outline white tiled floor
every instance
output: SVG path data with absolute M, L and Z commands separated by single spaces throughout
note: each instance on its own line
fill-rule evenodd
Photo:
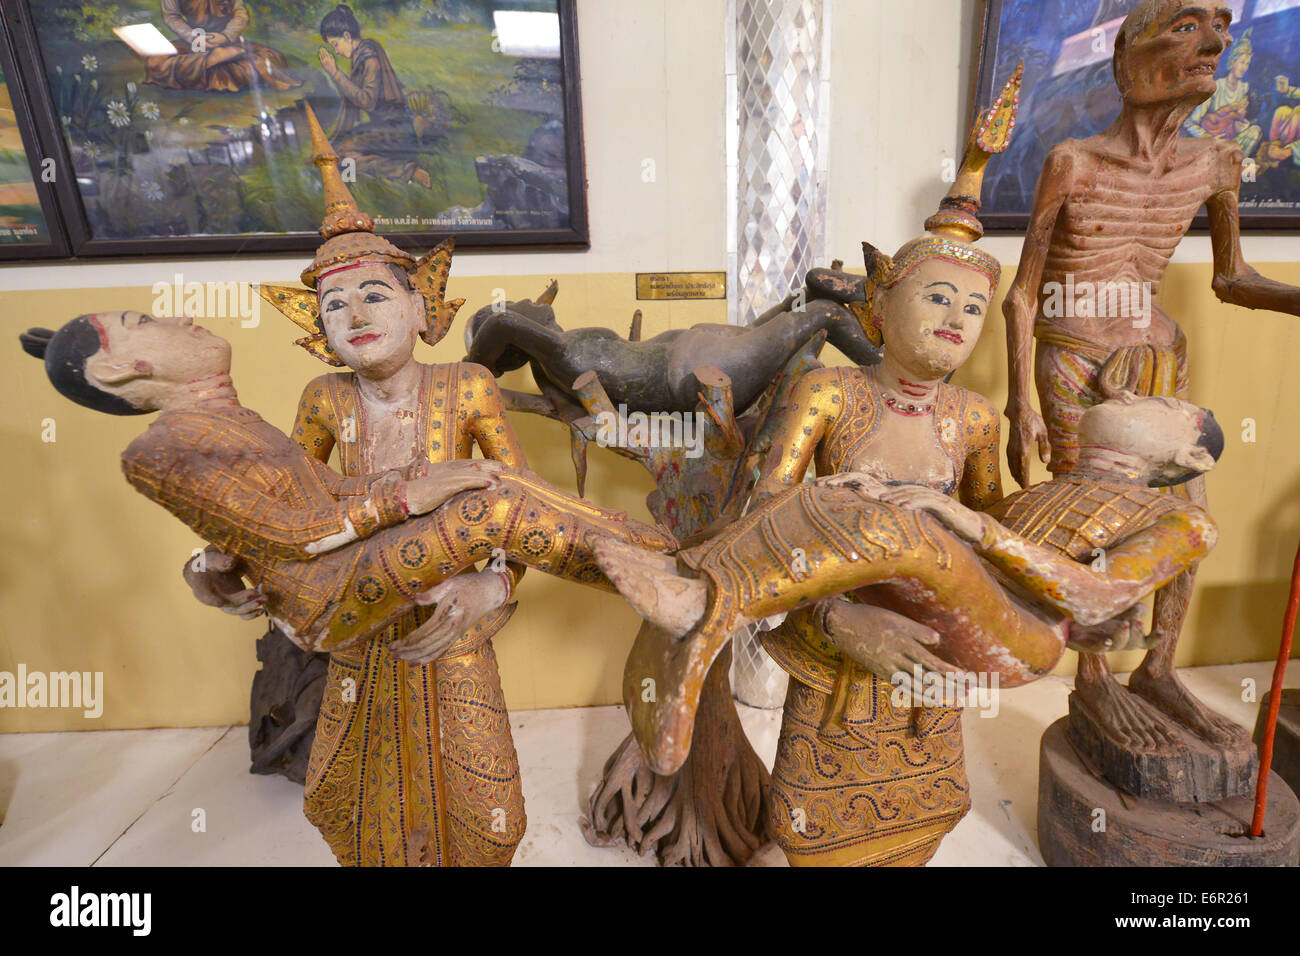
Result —
M 301 812 L 301 788 L 282 778 L 249 775 L 246 727 L 49 734 L 0 735 L 0 865 L 333 865 L 332 854 Z M 944 841 L 932 865 L 1042 865 L 1035 841 L 1038 744 L 1042 730 L 1066 711 L 1069 680 L 1053 677 L 1000 694 L 1000 714 L 987 720 L 968 710 L 965 719 L 967 762 L 973 797 L 973 810 Z M 621 707 L 520 712 L 511 717 L 520 758 L 530 827 L 515 859 L 516 865 L 654 865 L 623 847 L 602 850 L 585 844 L 578 821 L 608 755 L 628 731 Z M 1184 681 L 1203 700 L 1246 726 L 1254 726 L 1257 704 L 1242 702 L 1242 679 L 1253 678 L 1262 693 L 1271 679 L 1271 664 L 1261 663 L 1183 670 Z M 742 708 L 742 719 L 757 751 L 771 766 L 781 713 Z M 757 865 L 785 866 L 780 850 L 769 845 L 754 859 Z M 193 832 L 194 811 L 203 810 L 207 832 Z M 1293 667 L 1287 686 L 1300 686 L 1300 667 Z

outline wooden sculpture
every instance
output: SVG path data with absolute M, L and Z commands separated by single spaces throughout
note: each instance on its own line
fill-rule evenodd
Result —
M 1057 477 L 1071 475 L 1078 466 L 1080 417 L 1087 408 L 1124 389 L 1144 395 L 1186 397 L 1189 379 L 1186 340 L 1177 323 L 1154 303 L 1170 259 L 1203 204 L 1209 213 L 1214 259 L 1213 291 L 1226 303 L 1300 314 L 1300 290 L 1265 278 L 1245 263 L 1241 252 L 1238 200 L 1244 157 L 1238 138 L 1183 137 L 1180 130 L 1199 105 L 1215 92 L 1218 60 L 1230 41 L 1231 12 L 1224 6 L 1185 0 L 1144 0 L 1126 17 L 1115 42 L 1114 75 L 1124 103 L 1112 127 L 1095 137 L 1056 145 L 1045 162 L 1017 275 L 1006 301 L 1010 378 L 1008 458 L 1014 478 L 1024 487 L 1034 449 Z M 1196 805 L 1238 798 L 1253 789 L 1257 759 L 1246 730 L 1198 701 L 1178 680 L 1173 661 L 1195 581 L 1191 569 L 1156 594 L 1147 656 L 1122 687 L 1101 655 L 1082 654 L 1070 703 L 1069 740 L 1108 781 L 1133 795 L 1187 808 L 1184 822 L 1195 820 Z M 1063 820 L 1098 804 L 1070 793 L 1071 783 L 1047 779 L 1072 759 L 1064 749 L 1049 761 L 1045 737 L 1043 794 L 1040 798 L 1040 842 L 1049 861 L 1080 862 L 1084 846 L 1094 846 L 1081 819 Z M 1130 847 L 1117 837 L 1109 841 L 1116 855 L 1088 850 L 1090 862 L 1142 859 L 1143 848 L 1159 857 L 1149 821 Z M 1212 860 L 1220 850 L 1197 845 L 1194 822 L 1183 850 Z M 1198 479 L 1174 491 L 1205 506 L 1204 483 Z M 1043 415 L 1030 407 L 1030 372 L 1035 379 Z M 1181 856 L 1175 839 L 1166 847 L 1170 862 L 1195 862 Z M 1055 829 L 1057 823 L 1080 834 L 1077 839 Z M 1205 824 L 1214 843 L 1219 824 Z M 1054 749 L 1066 746 L 1048 731 Z
M 1231 14 L 1226 8 L 1187 0 L 1145 0 L 1127 17 L 1117 37 L 1114 70 L 1125 105 L 1112 127 L 1093 138 L 1056 145 L 1045 162 L 1017 275 L 1006 300 L 1010 378 L 1008 458 L 1013 477 L 1024 487 L 1035 447 L 1055 475 L 1069 473 L 1077 458 L 1077 423 L 1084 408 L 1104 399 L 1108 389 L 1127 388 L 1142 394 L 1186 396 L 1188 387 L 1186 340 L 1176 322 L 1153 303 L 1169 261 L 1202 204 L 1209 210 L 1215 262 L 1214 291 L 1224 302 L 1300 314 L 1300 290 L 1268 279 L 1246 264 L 1241 253 L 1238 201 L 1244 155 L 1233 139 L 1181 137 L 1183 122 L 1215 89 L 1214 71 L 1228 42 Z M 1175 761 L 1186 752 L 1185 735 L 1195 736 L 1221 749 L 1236 766 L 1233 777 L 1243 784 L 1251 778 L 1251 748 L 1246 730 L 1205 707 L 1181 685 L 1174 670 L 1174 655 L 1195 580 L 1191 574 L 1157 595 L 1151 651 L 1123 690 L 1101 658 L 1084 658 L 1076 683 L 1076 700 L 1113 748 L 1139 754 L 1165 749 Z M 1097 310 L 1061 300 L 1065 289 L 1106 289 Z M 1192 500 L 1205 505 L 1203 481 L 1181 489 Z M 1036 381 L 1043 415 L 1030 407 L 1031 373 Z
M 265 597 L 267 612 L 287 636 L 302 648 L 335 652 L 373 640 L 392 640 L 415 608 L 438 601 L 440 583 L 494 554 L 568 579 L 609 589 L 586 543 L 593 529 L 661 551 L 676 548 L 671 535 L 560 493 L 530 473 L 489 461 L 416 462 L 404 470 L 347 478 L 338 475 L 240 403 L 229 375 L 230 343 L 191 322 L 128 312 L 80 316 L 56 332 L 33 330 L 22 338 L 26 351 L 44 360 L 51 382 L 65 396 L 92 409 L 117 414 L 162 413 L 123 453 L 122 464 L 129 483 L 231 557 Z M 333 815 L 314 819 L 327 836 L 369 837 L 382 847 L 393 834 L 358 828 L 356 804 L 331 776 L 321 777 L 335 792 L 333 804 L 307 796 L 306 810 L 328 806 Z M 442 829 L 412 833 L 408 855 L 433 863 L 474 863 L 475 843 L 458 843 Z M 346 697 L 326 701 L 316 746 L 332 754 L 340 737 L 352 733 L 347 715 L 361 710 Z M 466 824 L 490 835 L 502 809 L 493 804 L 493 790 L 483 787 L 459 796 L 458 811 L 467 814 Z M 439 824 L 437 803 L 455 779 L 437 775 L 437 790 L 405 794 L 414 801 L 386 809 Z M 401 748 L 403 760 L 436 766 L 435 741 L 405 730 L 390 746 Z M 405 636 L 414 643 L 442 625 L 436 615 Z M 362 851 L 331 843 L 342 862 L 359 863 Z M 352 750 L 336 758 L 364 762 Z
M 804 315 L 786 314 L 789 302 L 769 313 L 761 333 L 710 324 L 640 342 L 640 313 L 621 348 L 608 330 L 560 333 L 552 305 L 559 291 L 555 282 L 535 301 L 509 302 L 503 312 L 480 311 L 468 334 L 471 354 L 502 363 L 492 367 L 513 368 L 529 363 L 541 394 L 505 391 L 507 407 L 553 418 L 569 425 L 580 494 L 585 486 L 587 449 L 593 440 L 643 465 L 654 476 L 657 488 L 646 500 L 652 515 L 680 539 L 701 538 L 740 515 L 754 483 L 754 465 L 771 439 L 773 408 L 783 405 L 795 379 L 818 364 L 815 359 L 826 340 L 828 324 L 841 329 L 856 322 L 844 301 L 861 292 L 861 281 L 836 270 L 818 270 L 809 280 L 807 312 L 816 317 L 809 326 Z M 702 690 L 696 744 L 688 760 L 672 774 L 654 773 L 632 735 L 606 761 L 600 783 L 589 800 L 583 833 L 594 846 L 623 842 L 640 853 L 653 852 L 663 865 L 743 865 L 767 839 L 769 774 L 746 738 L 729 691 L 730 649 L 716 659 Z M 642 443 L 624 426 L 624 415 L 654 411 L 660 399 L 693 415 L 702 425 L 694 452 L 682 444 Z M 727 371 L 707 364 L 693 365 L 686 379 L 678 378 L 689 359 L 715 359 L 750 383 L 752 368 L 771 361 L 773 349 L 781 362 L 743 406 Z M 564 349 L 582 350 L 597 346 L 606 359 L 561 388 L 551 375 L 577 367 Z M 543 337 L 520 334 L 533 329 L 556 331 Z M 492 342 L 493 335 L 507 336 L 509 349 Z M 862 354 L 870 362 L 876 355 L 869 343 Z M 605 384 L 623 399 L 621 410 Z M 635 345 L 653 343 L 654 347 L 637 351 Z M 840 338 L 851 350 L 854 339 Z

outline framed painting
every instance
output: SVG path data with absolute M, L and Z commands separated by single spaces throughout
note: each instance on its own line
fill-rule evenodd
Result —
M 0 24 L 0 260 L 7 261 L 68 256 L 69 249 L 58 213 L 54 187 L 58 177 L 57 165 L 49 160 L 37 137 L 28 105 L 22 76 L 17 68 L 8 24 Z
M 144 0 L 134 5 L 56 0 L 1 0 L 17 19 L 19 51 L 33 81 L 36 122 L 74 176 L 60 177 L 56 188 L 76 256 L 181 255 L 268 251 L 308 251 L 318 245 L 323 196 L 305 119 L 308 104 L 318 114 L 340 158 L 344 177 L 381 232 L 400 245 L 421 249 L 454 234 L 460 247 L 587 246 L 588 233 L 574 0 L 224 0 Z
M 1049 148 L 1066 139 L 1091 137 L 1109 127 L 1120 111 L 1120 98 L 1114 84 L 1111 63 L 1117 29 L 1138 0 L 987 0 L 977 88 L 977 102 L 988 102 L 1019 61 L 1025 61 L 1025 75 L 1017 132 L 1010 149 L 988 168 L 982 217 L 990 231 L 1023 231 L 1027 226 L 1036 183 Z M 1239 201 L 1243 229 L 1290 230 L 1300 228 L 1300 84 L 1300 47 L 1300 0 L 1216 0 L 1233 11 L 1233 45 L 1221 56 L 1214 95 L 1197 109 L 1181 130 L 1184 136 L 1233 138 L 1247 155 Z M 1203 212 L 1194 227 L 1208 227 Z

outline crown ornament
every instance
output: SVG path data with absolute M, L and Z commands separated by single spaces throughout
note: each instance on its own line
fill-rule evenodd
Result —
M 312 107 L 306 104 L 306 115 L 312 139 L 312 162 L 320 171 L 324 188 L 325 214 L 320 230 L 324 243 L 319 247 L 310 266 L 301 275 L 303 287 L 262 284 L 257 288 L 261 297 L 308 334 L 294 342 L 310 354 L 334 368 L 345 366 L 328 344 L 319 312 L 319 282 L 332 272 L 365 264 L 380 263 L 399 267 L 408 274 L 411 285 L 425 299 L 427 326 L 421 336 L 430 346 L 443 339 L 465 299 L 444 299 L 455 247 L 454 237 L 447 238 L 418 260 L 376 233 L 374 219 L 361 210 L 343 179 L 337 155 L 324 132 Z
M 961 165 L 953 183 L 936 212 L 925 221 L 926 234 L 905 244 L 892 258 L 868 242 L 863 242 L 864 263 L 866 268 L 865 301 L 852 303 L 848 306 L 873 344 L 881 346 L 881 336 L 873 311 L 873 301 L 876 290 L 892 288 L 924 260 L 940 258 L 983 273 L 995 287 L 1001 276 L 1001 261 L 974 245 L 985 234 L 978 216 L 984 176 L 990 159 L 1008 149 L 1016 123 L 1024 68 L 1023 62 L 1018 65 L 988 110 L 980 115 L 969 136 Z

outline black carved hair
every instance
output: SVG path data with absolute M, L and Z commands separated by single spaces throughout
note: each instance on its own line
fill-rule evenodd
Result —
M 1212 411 L 1203 408 L 1204 414 L 1197 445 L 1208 451 L 1214 460 L 1218 463 L 1225 446 L 1225 436 Z M 1190 471 L 1175 479 L 1153 478 L 1149 483 L 1149 487 L 1167 487 L 1182 484 L 1198 476 L 1199 472 Z
M 1209 452 L 1217 463 L 1220 458 L 1225 446 L 1225 439 L 1224 434 L 1212 411 L 1205 409 L 1200 436 L 1198 444 Z
M 146 414 L 147 410 L 137 408 L 119 396 L 113 395 L 90 383 L 85 376 L 86 361 L 101 350 L 101 338 L 89 315 L 82 315 L 70 321 L 56 332 L 42 328 L 34 328 L 19 336 L 24 351 L 36 358 L 44 360 L 47 375 L 54 388 L 73 402 L 88 408 L 114 415 L 131 415 Z
M 339 5 L 322 19 L 320 27 L 320 32 L 323 39 L 327 40 L 333 37 L 342 37 L 346 32 L 354 39 L 361 39 L 361 28 L 351 8 L 346 5 Z

